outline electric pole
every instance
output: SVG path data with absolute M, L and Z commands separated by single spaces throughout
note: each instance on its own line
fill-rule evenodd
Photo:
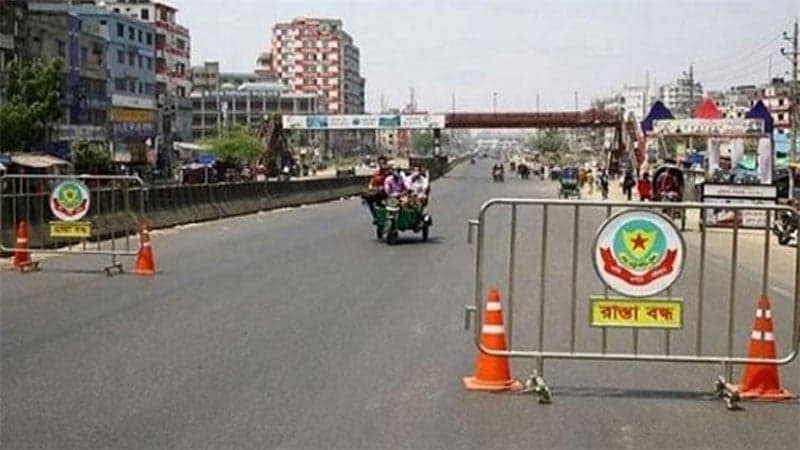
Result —
M 687 114 L 691 117 L 694 111 L 695 104 L 694 101 L 694 90 L 695 86 L 693 70 L 693 65 L 690 65 L 688 73 L 684 71 L 684 76 L 688 77 L 689 91 L 689 104 L 687 110 L 688 110 Z
M 536 94 L 536 111 L 537 113 L 540 112 L 540 97 L 538 91 Z
M 791 133 L 790 162 L 793 164 L 797 162 L 797 134 L 798 110 L 797 105 L 798 89 L 798 22 L 796 18 L 794 24 L 792 36 L 789 36 L 787 32 L 783 33 L 783 38 L 792 44 L 792 50 L 788 52 L 782 48 L 781 53 L 789 59 L 791 63 L 791 70 L 792 82 L 790 86 L 790 112 L 789 112 L 791 128 Z M 788 198 L 794 199 L 794 168 L 790 164 L 789 171 L 789 187 Z
M 452 112 L 455 113 L 456 111 L 456 99 L 455 94 L 452 94 Z
M 497 112 L 497 92 L 493 92 L 493 111 L 495 115 Z

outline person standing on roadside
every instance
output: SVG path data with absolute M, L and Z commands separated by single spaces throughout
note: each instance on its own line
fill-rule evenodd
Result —
M 642 177 L 639 181 L 637 185 L 638 194 L 639 194 L 640 201 L 652 201 L 652 185 L 647 172 L 645 172 Z
M 623 193 L 629 202 L 632 200 L 632 194 L 633 188 L 637 185 L 633 175 L 632 171 L 629 169 L 627 169 L 624 176 L 622 184 Z

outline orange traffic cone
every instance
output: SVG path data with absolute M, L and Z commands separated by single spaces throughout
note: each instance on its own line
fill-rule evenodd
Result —
M 140 275 L 153 275 L 155 272 L 155 266 L 149 231 L 146 226 L 143 226 L 140 236 L 140 247 L 137 255 L 133 272 Z
M 781 387 L 779 376 L 778 367 L 772 364 L 746 364 L 741 383 L 738 388 L 741 398 L 750 398 L 770 400 L 792 399 L 794 394 Z M 770 302 L 766 296 L 761 296 L 758 302 L 748 354 L 748 358 L 775 359 L 777 354 L 771 313 Z
M 16 237 L 15 250 L 13 258 L 13 268 L 25 272 L 31 270 L 35 270 L 38 266 L 31 258 L 28 248 L 29 231 L 27 223 L 25 221 L 21 221 L 18 225 L 16 233 Z
M 463 379 L 465 387 L 469 390 L 498 391 L 517 389 L 521 388 L 520 384 L 511 378 L 508 357 L 500 356 L 491 356 L 479 351 L 476 360 L 475 377 L 467 377 Z M 486 306 L 486 312 L 482 326 L 481 337 L 481 345 L 487 349 L 501 351 L 506 351 L 506 339 L 499 291 L 493 288 L 489 293 Z

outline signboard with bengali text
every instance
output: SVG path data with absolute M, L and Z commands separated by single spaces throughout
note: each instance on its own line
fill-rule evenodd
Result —
M 49 222 L 50 237 L 55 238 L 86 238 L 91 237 L 92 227 L 91 222 Z
M 660 135 L 689 136 L 728 137 L 761 137 L 764 133 L 764 122 L 760 119 L 748 119 L 732 118 L 730 119 L 679 119 L 655 120 L 653 126 L 653 134 Z
M 593 327 L 647 328 L 670 329 L 681 329 L 683 322 L 683 300 L 675 298 L 668 299 L 664 298 L 639 299 L 619 298 L 609 298 L 601 296 L 593 296 L 590 302 L 590 322 Z

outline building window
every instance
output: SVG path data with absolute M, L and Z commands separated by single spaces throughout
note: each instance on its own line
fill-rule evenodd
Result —
M 135 40 L 135 29 L 131 26 L 129 26 L 128 29 L 128 36 L 130 40 Z
M 141 68 L 143 67 L 143 57 L 142 55 L 138 55 L 138 67 Z
M 152 58 L 148 57 L 146 57 L 146 66 L 148 70 L 152 70 Z
M 145 83 L 145 94 L 148 95 L 153 95 L 155 90 L 154 85 L 153 83 Z
M 146 44 L 148 45 L 152 45 L 152 34 L 148 32 L 147 34 L 146 32 Z
M 121 50 L 118 50 L 117 55 L 118 53 L 118 63 L 123 64 L 125 63 L 125 52 Z
M 184 40 L 179 38 L 177 39 L 176 40 L 176 46 L 179 50 L 183 50 L 186 48 L 186 44 Z
M 59 40 L 58 42 L 57 40 L 57 51 L 59 56 L 67 57 L 66 56 L 66 49 L 65 42 Z
M 142 9 L 140 12 L 140 16 L 142 20 L 148 20 L 149 18 L 149 10 L 147 9 Z
M 320 71 L 323 73 L 327 73 L 328 71 L 328 65 L 326 64 L 322 64 L 320 67 Z
M 144 94 L 144 83 L 140 82 L 138 84 L 138 93 L 140 94 Z
M 124 25 L 120 23 L 117 23 L 117 35 L 120 37 L 124 37 Z
M 115 8 L 112 10 L 116 13 L 119 13 L 120 11 L 120 9 L 119 8 Z
M 142 30 L 137 30 L 137 38 L 138 42 L 142 43 L 143 41 L 143 34 Z
M 87 47 L 81 47 L 81 66 L 86 66 L 88 59 L 88 51 Z
M 115 77 L 114 82 L 115 91 L 121 92 L 125 92 L 127 84 L 125 79 L 123 78 L 116 78 Z
M 129 55 L 129 65 L 131 66 L 135 66 L 135 57 L 134 53 L 130 52 Z
M 136 81 L 132 80 L 130 80 L 129 83 L 129 90 L 131 93 L 135 93 L 136 91 Z

